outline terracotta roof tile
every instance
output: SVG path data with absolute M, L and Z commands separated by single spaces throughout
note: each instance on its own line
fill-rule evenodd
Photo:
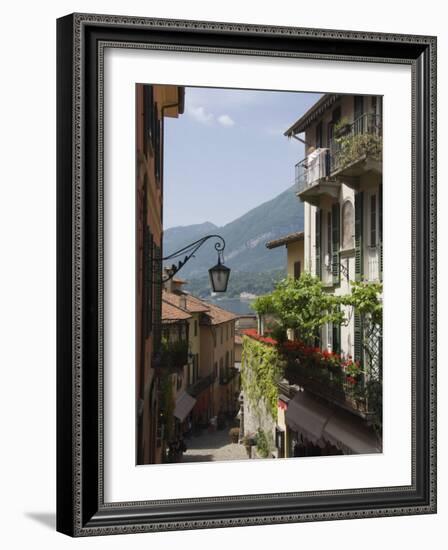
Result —
M 162 300 L 162 323 L 165 322 L 177 321 L 186 320 L 191 318 L 190 314 L 184 310 L 170 303 L 163 299 Z
M 230 321 L 235 320 L 239 317 L 231 312 L 221 308 L 211 303 L 206 303 L 209 307 L 209 311 L 203 315 L 208 318 L 209 324 L 216 325 L 224 323 Z
M 193 313 L 199 313 L 208 311 L 209 308 L 208 305 L 199 299 L 188 294 L 179 292 L 179 293 L 164 291 L 162 297 L 165 301 L 171 304 L 188 312 Z
M 280 246 L 286 245 L 290 243 L 299 241 L 304 240 L 304 231 L 296 232 L 284 236 L 274 240 L 268 241 L 265 246 L 269 249 L 276 248 Z
M 204 316 L 201 322 L 204 324 L 218 325 L 238 318 L 238 316 L 216 305 L 183 292 L 172 292 L 164 291 L 162 297 L 164 302 L 169 305 L 186 313 L 203 313 Z

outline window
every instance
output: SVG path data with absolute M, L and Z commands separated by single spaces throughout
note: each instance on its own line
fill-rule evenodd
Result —
M 143 314 L 144 332 L 146 339 L 151 334 L 153 321 L 153 237 L 145 220 L 143 239 Z M 146 183 L 146 175 L 145 177 L 145 185 Z M 146 215 L 146 207 L 145 210 L 145 217 Z
M 370 200 L 370 247 L 376 247 L 377 233 L 377 222 L 376 218 L 377 216 L 376 195 L 371 195 Z
M 354 116 L 355 120 L 361 116 L 362 116 L 363 112 L 363 105 L 364 101 L 363 100 L 363 96 L 358 96 L 357 94 L 354 98 Z
M 294 279 L 299 279 L 301 274 L 301 263 L 300 261 L 296 261 L 295 263 L 294 261 Z
M 143 95 L 144 125 L 144 149 L 147 153 L 150 144 L 152 136 L 153 120 L 153 87 L 149 85 L 143 87 Z
M 327 348 L 330 352 L 332 350 L 333 346 L 333 323 L 331 322 L 329 323 L 327 323 Z
M 199 354 L 195 354 L 194 356 L 193 363 L 193 382 L 195 382 L 198 380 L 199 376 Z
M 220 327 L 220 343 L 223 344 L 223 327 Z
M 321 148 L 323 145 L 323 133 L 322 122 L 319 122 L 316 127 L 316 148 Z
M 320 208 L 316 208 L 315 215 L 315 273 L 316 277 L 321 278 L 322 271 L 321 268 L 321 221 L 322 217 Z
M 354 245 L 354 210 L 351 201 L 347 200 L 343 205 L 342 210 L 342 249 L 352 249 Z
M 376 203 L 376 195 L 371 195 L 370 200 L 370 246 L 375 247 L 376 245 L 376 210 L 377 212 Z
M 152 140 L 154 151 L 154 160 L 156 182 L 160 186 L 161 168 L 161 122 L 159 119 L 157 106 L 154 102 L 153 121 L 153 135 Z
M 327 252 L 329 260 L 329 262 L 331 261 L 332 247 L 332 223 L 331 214 L 329 211 L 327 214 Z
M 198 331 L 198 323 L 196 319 L 194 322 L 194 335 L 196 338 Z
M 330 147 L 332 142 L 333 138 L 334 125 L 340 120 L 341 116 L 341 110 L 340 106 L 333 110 L 331 122 L 328 123 L 327 130 L 327 146 Z

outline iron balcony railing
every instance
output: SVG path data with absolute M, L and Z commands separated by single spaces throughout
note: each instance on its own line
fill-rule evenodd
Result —
M 352 122 L 342 126 L 330 142 L 330 152 L 329 156 L 330 162 L 329 172 L 331 174 L 358 160 L 362 157 L 367 155 L 378 156 L 381 151 L 381 119 L 380 115 L 369 113 L 365 113 Z
M 299 193 L 319 182 L 319 180 L 329 175 L 329 150 L 325 148 L 319 148 L 314 151 L 295 165 L 295 181 L 297 188 L 297 192 Z
M 314 366 L 314 367 L 299 365 L 297 364 L 292 367 L 288 367 L 285 372 L 285 376 L 290 384 L 296 384 L 302 387 L 306 390 L 332 403 L 337 404 L 361 415 L 371 415 L 374 411 L 369 410 L 367 390 L 363 376 L 354 384 L 349 383 L 346 379 L 345 375 L 341 369 L 330 369 L 326 367 Z

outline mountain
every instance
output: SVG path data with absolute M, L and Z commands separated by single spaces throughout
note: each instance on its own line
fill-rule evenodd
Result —
M 165 231 L 163 239 L 164 253 L 165 257 L 172 252 L 180 249 L 186 244 L 192 243 L 206 235 L 216 233 L 219 229 L 217 226 L 210 222 L 204 222 L 204 223 L 185 226 L 179 226 L 171 228 Z
M 295 186 L 292 186 L 273 199 L 260 205 L 233 221 L 219 228 L 210 222 L 181 227 L 175 227 L 168 229 L 164 232 L 164 257 L 207 234 L 216 233 L 222 236 L 226 242 L 224 257 L 224 263 L 235 272 L 257 273 L 269 271 L 286 269 L 286 254 L 285 247 L 270 250 L 266 248 L 265 243 L 270 240 L 275 239 L 292 232 L 303 230 L 303 205 L 295 195 Z M 212 239 L 200 248 L 195 255 L 182 269 L 182 278 L 197 278 L 203 276 L 211 266 L 216 265 L 217 257 Z

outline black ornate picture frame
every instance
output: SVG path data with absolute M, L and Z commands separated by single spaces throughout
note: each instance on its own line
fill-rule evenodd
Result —
M 436 37 L 191 21 L 184 21 L 87 14 L 72 14 L 57 21 L 57 160 L 57 291 L 58 295 L 57 376 L 57 530 L 71 536 L 83 536 L 280 523 L 436 513 Z M 244 55 L 405 64 L 412 68 L 412 485 L 377 488 L 199 498 L 153 501 L 149 492 L 146 501 L 109 503 L 104 501 L 103 456 L 103 161 L 103 49 L 114 45 L 121 48 L 151 47 L 164 50 Z

